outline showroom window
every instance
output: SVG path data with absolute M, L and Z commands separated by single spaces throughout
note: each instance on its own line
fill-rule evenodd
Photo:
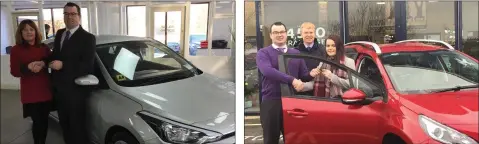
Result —
M 46 9 L 43 9 L 43 16 L 44 24 L 49 26 L 50 28 L 47 33 L 47 37 L 48 38 L 50 38 L 54 36 L 59 29 L 65 28 L 65 26 L 63 18 L 63 8 L 50 8 Z M 87 31 L 89 30 L 89 26 L 88 21 L 89 20 L 88 13 L 88 8 L 81 8 L 81 15 L 82 13 L 81 22 L 81 27 Z M 36 16 L 20 16 L 17 23 L 18 25 L 22 20 L 27 19 L 31 19 L 35 21 L 38 26 L 38 21 L 37 23 L 38 17 Z M 19 10 L 38 10 L 36 9 L 16 9 Z M 45 35 L 46 35 L 46 34 L 42 34 Z
M 249 2 L 245 2 L 245 8 L 244 12 L 245 22 L 245 31 L 244 60 L 245 60 L 244 67 L 244 76 L 245 84 L 244 88 L 245 102 L 245 113 L 254 112 L 259 112 L 259 86 L 258 71 L 256 63 L 256 56 L 257 48 L 256 37 L 257 39 L 256 30 L 257 26 L 256 25 L 256 11 L 255 2 L 247 1 Z
M 303 22 L 310 22 L 314 24 L 316 28 L 315 35 L 319 43 L 323 44 L 327 36 L 333 34 L 340 35 L 339 8 L 339 2 L 297 2 L 293 3 L 289 2 L 268 1 L 264 3 L 264 14 L 262 19 L 264 19 L 263 29 L 267 29 L 273 23 L 279 21 L 285 24 L 287 28 L 287 33 L 288 39 L 287 43 L 289 47 L 294 47 L 301 40 L 300 31 L 300 27 Z M 268 33 L 267 39 L 264 40 L 265 44 L 271 43 Z M 316 11 L 302 11 L 306 9 L 313 10 L 318 10 Z
M 131 36 L 146 37 L 146 14 L 145 16 L 146 11 L 146 7 L 144 6 L 127 6 L 127 34 Z
M 189 43 L 190 55 L 207 55 L 207 49 L 201 49 L 201 41 L 207 40 L 208 20 L 208 13 L 209 3 L 198 3 L 196 4 L 190 4 L 190 11 L 189 34 L 190 32 Z M 181 15 L 180 11 L 172 11 L 168 12 L 155 12 L 155 23 L 168 24 L 168 32 L 161 30 L 156 31 L 155 38 L 157 38 L 160 42 L 164 43 L 166 42 L 169 47 L 176 51 L 180 49 L 179 46 L 179 41 L 180 35 L 172 31 L 178 31 L 171 28 L 181 28 Z M 135 6 L 131 5 L 127 7 L 127 34 L 132 36 L 147 37 L 146 29 L 146 6 L 143 5 L 139 6 Z M 157 28 L 164 28 L 166 27 L 161 25 Z M 176 24 L 180 24 L 180 26 L 172 26 Z M 145 27 L 138 27 L 142 25 Z
M 407 27 L 411 29 L 407 33 L 407 39 L 428 39 L 439 40 L 447 42 L 452 45 L 455 45 L 455 27 L 454 12 L 454 2 L 422 1 L 412 1 L 406 3 L 407 10 L 406 8 Z
M 385 43 L 390 43 L 394 41 L 395 35 L 395 24 L 394 5 L 394 1 L 378 2 L 373 2 L 359 1 L 357 2 L 348 2 L 348 22 L 349 38 L 346 42 L 361 41 L 369 41 L 382 44 Z
M 207 55 L 207 53 L 204 53 L 205 50 L 201 49 L 201 45 L 202 41 L 206 41 L 207 39 L 208 23 L 208 16 L 209 4 L 207 3 L 201 3 L 199 4 L 191 4 L 190 9 L 190 20 L 189 29 L 190 37 L 189 42 L 190 48 L 190 52 L 189 54 L 193 56 L 196 55 Z
M 463 1 L 462 4 L 462 14 L 463 26 L 462 35 L 463 41 L 461 49 L 467 54 L 476 58 L 477 59 L 479 59 L 479 16 L 478 18 L 479 12 L 479 2 L 469 2 Z

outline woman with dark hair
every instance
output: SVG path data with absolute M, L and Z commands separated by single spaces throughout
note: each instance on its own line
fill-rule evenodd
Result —
M 317 96 L 335 98 L 339 98 L 339 96 L 342 96 L 342 89 L 346 89 L 349 88 L 349 83 L 348 79 L 347 72 L 342 70 L 338 68 L 325 63 L 319 65 L 322 67 L 311 70 L 311 74 L 316 76 L 313 81 L 309 82 L 310 83 L 305 84 L 305 89 L 309 84 L 310 89 L 314 89 L 314 95 Z M 327 55 L 326 56 L 327 59 L 346 66 L 354 70 L 355 70 L 355 64 L 354 60 L 345 56 L 345 51 L 344 44 L 342 40 L 339 36 L 335 35 L 331 35 L 326 39 L 326 43 L 325 47 Z
M 19 25 L 15 35 L 16 45 L 12 48 L 10 58 L 10 73 L 15 77 L 20 78 L 20 87 L 21 101 L 23 105 L 23 114 L 24 118 L 29 117 L 33 120 L 32 131 L 34 140 L 34 144 L 45 144 L 48 127 L 48 116 L 53 107 L 51 100 L 52 100 L 52 97 L 49 76 L 46 66 L 45 60 L 49 57 L 50 51 L 46 45 L 41 43 L 42 36 L 33 20 L 23 20 Z

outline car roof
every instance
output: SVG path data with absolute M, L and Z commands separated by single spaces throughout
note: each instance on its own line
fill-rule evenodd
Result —
M 115 35 L 95 35 L 96 39 L 96 45 L 101 45 L 105 44 L 121 42 L 128 41 L 140 41 L 151 40 L 147 38 L 133 36 Z M 47 44 L 53 42 L 54 40 L 54 38 L 50 39 L 43 41 L 43 43 Z
M 403 43 L 397 43 L 383 44 L 379 44 L 379 49 L 381 52 L 381 54 L 389 53 L 406 52 L 412 52 L 431 51 L 440 50 L 442 49 L 447 50 L 448 48 L 446 47 L 434 45 L 427 44 L 416 42 L 405 42 Z M 361 47 L 360 49 L 369 51 L 373 53 L 376 51 L 371 47 L 373 46 L 369 46 L 368 48 Z M 359 45 L 350 45 L 352 46 L 348 46 L 348 48 L 359 46 L 360 47 Z
M 384 53 L 406 52 L 412 52 L 431 51 L 443 49 L 447 49 L 447 48 L 439 46 L 434 45 L 430 45 L 422 43 L 418 43 L 410 42 L 409 43 L 405 43 L 389 44 L 384 44 L 380 45 L 381 52 Z

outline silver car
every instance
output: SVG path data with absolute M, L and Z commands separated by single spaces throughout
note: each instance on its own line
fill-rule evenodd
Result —
M 206 73 L 204 73 L 164 44 L 154 40 L 143 38 L 127 36 L 120 36 L 102 35 L 96 37 L 97 49 L 95 64 L 95 74 L 76 79 L 76 83 L 80 85 L 90 85 L 94 90 L 92 95 L 88 99 L 88 123 L 89 135 L 92 141 L 99 144 L 150 144 L 173 143 L 235 143 L 235 92 L 234 83 L 225 81 Z M 52 48 L 54 39 L 50 39 L 43 42 Z M 58 121 L 58 116 L 56 112 L 52 112 L 51 117 Z

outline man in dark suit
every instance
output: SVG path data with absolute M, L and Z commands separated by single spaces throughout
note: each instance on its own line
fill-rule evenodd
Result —
M 49 66 L 52 70 L 51 74 L 52 78 L 54 96 L 57 101 L 57 106 L 60 123 L 63 133 L 65 144 L 84 144 L 89 143 L 88 140 L 86 125 L 86 105 L 87 99 L 90 94 L 90 89 L 79 85 L 75 85 L 74 79 L 93 73 L 95 49 L 96 41 L 95 36 L 83 29 L 80 24 L 81 14 L 80 7 L 74 3 L 67 3 L 64 7 L 64 21 L 66 28 L 58 30 L 55 36 L 54 47 L 51 58 L 49 61 Z
M 296 48 L 298 50 L 299 50 L 301 54 L 304 54 L 313 56 L 326 57 L 326 52 L 324 47 L 318 43 L 317 39 L 315 37 L 315 26 L 313 23 L 309 22 L 304 22 L 301 26 L 301 34 L 302 40 Z M 305 60 L 308 71 L 310 71 L 317 67 L 319 65 L 319 61 L 310 59 L 312 60 Z M 313 95 L 313 91 L 307 91 L 303 92 L 299 92 L 296 94 L 301 95 Z

